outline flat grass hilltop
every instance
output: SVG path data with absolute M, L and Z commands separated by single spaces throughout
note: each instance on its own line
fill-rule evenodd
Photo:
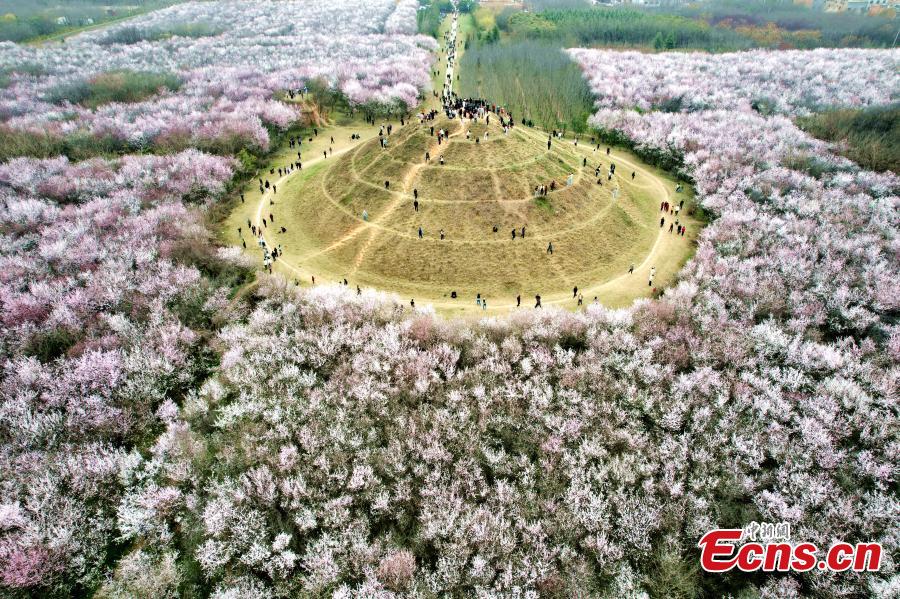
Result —
M 667 285 L 691 254 L 701 222 L 693 216 L 692 190 L 676 191 L 677 182 L 617 147 L 610 151 L 570 139 L 553 139 L 548 150 L 548 134 L 516 125 L 506 133 L 495 116 L 487 122 L 443 118 L 422 122 L 415 118 L 402 127 L 395 125 L 383 148 L 375 128 L 367 127 L 364 141 L 346 142 L 352 128 L 340 127 L 335 144 L 340 148 L 326 158 L 318 148 L 304 146 L 304 152 L 318 158 L 277 180 L 277 191 L 267 190 L 231 217 L 231 224 L 268 219 L 262 231 L 268 247 L 282 247 L 275 268 L 302 284 L 348 280 L 348 285 L 390 291 L 445 312 L 477 310 L 476 295 L 487 299 L 490 312 L 513 308 L 520 294 L 523 306 L 534 306 L 534 296 L 540 293 L 544 304 L 577 305 L 573 290 L 577 285 L 586 305 L 596 297 L 607 306 L 624 306 Z M 662 201 L 678 207 L 685 200 L 680 215 L 660 212 Z M 688 229 L 684 237 L 668 231 L 675 220 Z M 262 256 L 257 243 L 248 243 L 248 251 Z M 541 185 L 553 188 L 544 195 L 534 192 Z M 439 144 L 437 134 L 442 129 L 449 136 Z M 652 285 L 648 285 L 651 268 L 656 273 Z M 330 138 L 327 129 L 316 141 Z

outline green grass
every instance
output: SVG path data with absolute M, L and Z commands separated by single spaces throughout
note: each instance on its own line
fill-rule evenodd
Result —
M 851 109 L 836 110 L 798 119 L 798 125 L 813 136 L 831 142 L 843 142 L 842 153 L 865 168 L 877 171 L 892 171 L 900 174 L 900 104 L 855 110 Z
M 181 85 L 181 78 L 171 73 L 158 73 L 141 71 L 119 70 L 101 74 L 91 78 L 63 85 L 49 92 L 47 100 L 59 104 L 66 102 L 92 108 L 113 102 L 126 103 L 138 102 L 164 91 L 176 91 Z
M 700 49 L 714 52 L 733 51 L 758 47 L 774 48 L 861 47 L 893 47 L 897 24 L 889 17 L 829 13 L 783 2 L 740 0 L 711 0 L 679 6 L 667 6 L 645 9 L 638 7 L 589 7 L 588 3 L 563 0 L 531 2 L 531 11 L 524 12 L 508 9 L 498 14 L 496 21 L 505 39 L 514 41 L 543 40 L 560 46 L 637 47 L 657 50 Z

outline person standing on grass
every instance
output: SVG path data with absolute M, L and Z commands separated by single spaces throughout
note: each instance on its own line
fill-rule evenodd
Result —
M 635 266 L 632 262 L 628 271 L 628 274 L 633 274 Z
M 552 255 L 553 253 L 553 246 L 552 241 L 548 243 L 547 254 Z
M 577 306 L 581 307 L 582 305 L 583 307 L 583 296 L 584 295 L 580 294 L 578 296 Z
M 536 295 L 535 297 L 536 301 L 535 308 L 542 308 L 541 300 L 541 296 L 540 295 Z
M 516 306 L 517 308 L 521 306 L 521 296 L 519 293 L 516 298 Z
M 418 235 L 419 239 L 422 239 L 423 237 L 423 230 L 421 226 L 418 229 Z
M 417 212 L 418 212 L 419 206 L 419 204 L 417 200 L 414 200 L 414 211 Z
M 477 307 L 481 307 L 482 301 L 480 293 L 478 293 L 476 297 L 476 303 Z
M 577 296 L 578 292 L 578 288 L 576 285 L 573 289 L 573 299 Z
M 522 226 L 521 232 L 521 236 L 524 240 L 526 233 L 526 227 L 524 226 Z
M 482 309 L 483 311 L 486 310 L 487 304 L 486 299 L 483 299 L 482 302 Z
M 443 240 L 445 239 L 445 233 L 443 229 L 441 229 L 440 232 L 440 239 Z

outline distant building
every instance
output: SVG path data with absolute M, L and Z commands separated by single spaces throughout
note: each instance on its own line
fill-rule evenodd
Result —
M 876 14 L 891 9 L 900 9 L 900 0 L 827 0 L 824 4 L 824 10 L 827 12 L 847 12 L 861 14 Z
M 880 14 L 888 10 L 896 10 L 900 9 L 900 0 L 870 0 L 868 11 L 871 14 Z

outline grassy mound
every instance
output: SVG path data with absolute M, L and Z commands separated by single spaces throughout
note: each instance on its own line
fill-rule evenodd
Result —
M 492 309 L 511 305 L 519 293 L 528 304 L 536 294 L 559 304 L 571 300 L 574 285 L 582 289 L 587 303 L 596 295 L 608 305 L 624 305 L 668 283 L 691 253 L 699 222 L 686 214 L 691 204 L 689 192 L 675 192 L 676 182 L 617 149 L 611 156 L 588 145 L 559 140 L 548 151 L 546 133 L 519 127 L 505 135 L 494 117 L 490 124 L 440 120 L 433 124 L 450 132 L 451 138 L 440 145 L 430 131 L 431 124 L 415 122 L 394 130 L 384 150 L 375 136 L 324 160 L 305 146 L 305 157 L 318 158 L 277 181 L 277 194 L 258 195 L 230 220 L 234 228 L 243 220 L 275 216 L 264 233 L 270 246 L 281 245 L 284 253 L 276 266 L 299 282 L 348 280 L 350 284 L 398 292 L 421 302 L 433 302 L 439 309 L 474 308 L 476 293 L 488 298 Z M 660 202 L 667 199 L 675 205 L 683 198 L 687 202 L 680 221 L 690 228 L 685 238 L 668 233 L 669 215 L 664 230 L 659 229 Z M 556 190 L 541 198 L 534 193 L 535 187 L 556 181 Z M 649 287 L 646 273 L 657 266 L 657 280 Z M 616 175 L 610 181 L 606 176 L 611 163 L 617 163 Z M 413 191 L 418 190 L 419 208 L 415 211 Z M 252 242 L 247 248 L 254 256 L 260 252 Z M 637 267 L 634 275 L 627 274 L 631 264 Z M 601 184 L 594 173 L 599 165 Z M 546 252 L 552 241 L 554 254 Z

